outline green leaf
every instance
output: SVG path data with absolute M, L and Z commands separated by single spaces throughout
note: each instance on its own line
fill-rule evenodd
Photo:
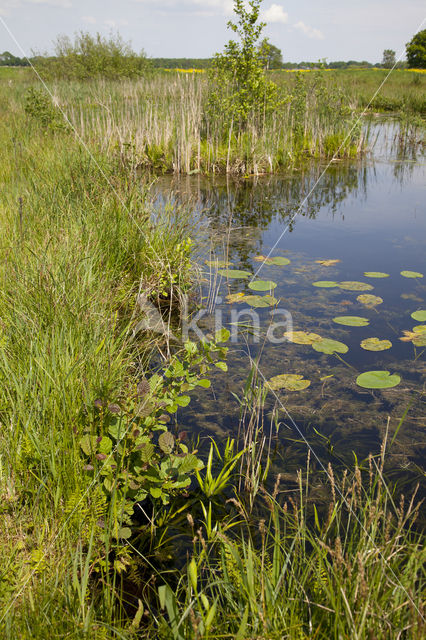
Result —
M 422 322 L 426 321 L 426 310 L 420 310 L 413 312 L 411 315 L 412 318 L 417 321 Z
M 218 271 L 219 274 L 227 278 L 234 279 L 245 279 L 250 278 L 252 274 L 250 272 L 242 270 L 232 269 L 222 269 Z
M 291 391 L 298 391 L 303 390 L 310 386 L 311 383 L 310 380 L 304 380 L 302 375 L 294 374 L 280 374 L 282 375 L 275 376 L 270 379 L 267 384 L 270 389 L 274 390 L 285 389 Z
M 118 532 L 117 537 L 119 539 L 128 539 L 131 537 L 132 533 L 131 529 L 128 527 L 121 527 Z
M 339 283 L 335 281 L 318 281 L 311 283 L 314 285 L 313 286 L 321 288 L 330 288 L 339 287 Z
M 374 337 L 372 338 L 368 338 L 362 341 L 359 345 L 364 349 L 370 351 L 383 351 L 388 349 L 392 347 L 392 343 L 388 340 L 381 340 L 378 338 Z
M 183 458 L 181 458 L 181 462 L 179 467 L 179 471 L 184 474 L 184 473 L 188 473 L 196 470 L 203 466 L 202 461 L 194 454 L 188 454 Z
M 96 436 L 91 436 L 87 434 L 80 439 L 79 444 L 85 455 L 90 456 L 97 452 L 98 445 Z
M 289 331 L 284 333 L 284 336 L 291 342 L 297 344 L 306 345 L 310 345 L 317 341 L 322 340 L 322 336 L 315 333 L 308 332 L 302 331 Z
M 411 271 L 402 271 L 400 272 L 403 277 L 410 278 L 422 278 L 424 277 L 422 273 Z
M 343 281 L 339 283 L 338 287 L 345 290 L 356 291 L 366 291 L 371 290 L 375 287 L 367 283 L 355 281 Z
M 149 462 L 154 454 L 155 448 L 154 443 L 153 445 L 150 441 L 149 443 L 144 443 L 140 446 L 139 453 L 141 460 L 145 463 Z
M 246 302 L 250 306 L 257 308 L 265 308 L 270 307 L 275 305 L 279 302 L 275 297 L 268 295 L 261 296 L 259 295 L 247 295 L 242 298 L 242 302 Z
M 168 432 L 163 432 L 159 437 L 159 438 L 158 442 L 159 446 L 164 453 L 169 454 L 173 451 L 175 443 L 175 439 L 172 433 Z
M 316 351 L 331 355 L 336 352 L 341 353 L 346 353 L 349 349 L 347 345 L 341 342 L 331 339 L 323 338 L 322 340 L 314 342 L 312 346 Z
M 150 493 L 153 498 L 156 499 L 160 498 L 162 494 L 162 489 L 157 487 L 150 487 L 149 490 Z
M 197 381 L 197 385 L 203 388 L 210 388 L 211 384 L 210 380 L 206 379 L 202 379 Z
M 268 265 L 284 266 L 290 264 L 290 260 L 287 258 L 279 256 L 275 256 L 277 257 L 268 257 L 265 262 Z
M 191 399 L 190 396 L 184 395 L 180 396 L 175 398 L 175 402 L 178 406 L 185 407 L 189 404 Z
M 223 259 L 214 259 L 212 260 L 205 260 L 205 264 L 212 267 L 219 268 L 224 268 L 230 266 L 232 263 Z
M 103 454 L 107 455 L 111 452 L 112 448 L 112 441 L 109 437 L 105 436 L 103 436 L 99 444 L 98 445 L 98 451 Z
M 356 380 L 358 386 L 369 389 L 383 389 L 395 387 L 400 383 L 401 379 L 399 375 L 395 374 L 391 375 L 389 371 L 369 371 L 359 375 Z
M 231 334 L 229 330 L 225 328 L 221 328 L 221 329 L 217 331 L 215 335 L 214 342 L 219 343 L 223 343 L 228 341 L 229 339 Z
M 383 299 L 381 297 L 370 294 L 362 294 L 357 297 L 357 300 L 363 304 L 368 307 L 373 307 L 383 303 Z
M 273 281 L 256 280 L 258 281 L 253 281 L 249 283 L 248 287 L 252 290 L 261 292 L 270 291 L 276 288 L 277 284 Z
M 360 327 L 369 325 L 369 320 L 367 318 L 355 316 L 341 316 L 333 318 L 333 322 L 342 325 L 347 326 L 351 326 Z
M 271 257 L 266 257 L 262 255 L 260 255 L 255 257 L 254 258 L 255 261 L 264 263 L 266 265 L 284 266 L 290 264 L 290 260 L 287 258 L 281 256 Z
M 364 272 L 364 276 L 366 277 L 375 278 L 384 278 L 389 277 L 389 274 L 382 272 L 371 271 L 369 272 Z
M 215 364 L 216 367 L 225 372 L 229 371 L 228 370 L 228 367 L 226 363 L 221 361 L 217 362 Z

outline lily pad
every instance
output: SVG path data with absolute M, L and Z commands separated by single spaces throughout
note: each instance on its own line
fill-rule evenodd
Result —
M 366 291 L 371 290 L 375 287 L 367 283 L 355 281 L 343 281 L 338 284 L 338 285 L 341 289 L 353 291 Z
M 303 375 L 293 374 L 282 374 L 273 377 L 269 380 L 268 385 L 270 389 L 274 390 L 285 389 L 289 391 L 298 391 L 303 390 L 310 386 L 311 383 L 310 380 L 303 379 Z
M 413 312 L 411 315 L 412 318 L 417 321 L 422 322 L 426 321 L 426 310 L 420 310 Z
M 222 269 L 218 271 L 219 274 L 227 278 L 236 279 L 246 279 L 252 275 L 250 272 L 242 270 L 234 269 Z
M 353 326 L 360 327 L 369 325 L 369 320 L 367 318 L 356 316 L 340 316 L 333 318 L 333 321 L 338 324 L 346 326 Z
M 339 283 L 335 281 L 318 281 L 313 283 L 312 282 L 313 286 L 321 288 L 328 288 L 339 287 Z
M 402 271 L 400 272 L 403 277 L 410 278 L 422 278 L 424 277 L 422 273 L 417 272 L 413 271 Z
M 249 283 L 249 288 L 255 291 L 259 291 L 263 292 L 266 291 L 270 291 L 276 288 L 277 284 L 273 281 L 256 280 Z
M 388 340 L 381 340 L 378 338 L 374 337 L 372 338 L 368 338 L 362 341 L 359 345 L 364 349 L 370 351 L 383 351 L 388 349 L 392 347 L 392 343 Z
M 412 328 L 413 332 L 418 333 L 425 333 L 426 331 L 426 325 L 417 325 Z
M 383 272 L 371 271 L 369 272 L 364 272 L 364 276 L 366 277 L 375 278 L 384 278 L 389 277 L 389 274 Z
M 357 297 L 357 300 L 363 304 L 368 307 L 373 307 L 383 303 L 383 299 L 381 297 L 370 294 L 362 294 Z
M 288 258 L 280 256 L 271 257 L 267 257 L 261 255 L 259 256 L 254 257 L 254 261 L 262 262 L 267 265 L 284 266 L 290 264 L 290 260 Z
M 358 386 L 369 389 L 383 389 L 395 387 L 400 383 L 401 379 L 399 375 L 395 374 L 391 374 L 387 371 L 369 371 L 359 375 L 356 380 Z
M 278 301 L 275 297 L 268 295 L 263 296 L 259 295 L 245 295 L 241 301 L 246 303 L 251 306 L 257 308 L 261 308 L 270 307 L 276 305 Z
M 241 292 L 237 292 L 237 293 L 230 294 L 226 296 L 226 300 L 228 304 L 231 304 L 236 302 L 240 303 L 243 302 L 243 301 L 245 294 Z
M 323 340 L 321 336 L 315 333 L 308 332 L 302 331 L 289 331 L 284 333 L 284 336 L 291 342 L 297 344 L 310 345 L 317 341 Z
M 232 263 L 223 259 L 214 259 L 212 260 L 205 260 L 205 264 L 208 266 L 219 268 L 223 268 L 231 265 Z
M 331 354 L 336 353 L 346 353 L 349 349 L 347 345 L 339 341 L 327 338 L 323 338 L 322 340 L 312 343 L 312 346 L 316 351 L 331 355 Z
M 418 325 L 420 326 L 414 327 L 412 331 L 403 331 L 404 335 L 400 340 L 406 342 L 412 342 L 415 346 L 422 347 L 426 346 L 426 329 L 423 329 L 423 325 Z
M 340 262 L 340 260 L 338 259 L 328 259 L 324 260 L 316 260 L 315 262 L 323 266 L 332 266 Z

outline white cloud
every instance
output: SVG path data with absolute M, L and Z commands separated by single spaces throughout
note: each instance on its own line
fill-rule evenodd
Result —
M 283 6 L 276 4 L 272 4 L 270 8 L 263 12 L 262 17 L 266 22 L 271 23 L 279 23 L 286 24 L 288 21 L 288 13 L 285 12 Z
M 113 20 L 115 19 L 107 19 L 105 20 L 104 21 L 104 25 L 114 29 L 118 27 L 119 26 L 126 26 L 130 23 L 125 19 Z
M 324 39 L 324 37 L 323 33 L 319 30 L 308 25 L 307 25 L 301 21 L 300 21 L 295 24 L 294 23 L 294 28 L 298 29 L 299 30 L 305 35 L 310 38 L 317 39 Z
M 197 14 L 214 15 L 213 10 L 218 10 L 221 14 L 230 15 L 233 11 L 233 0 L 133 0 L 134 2 L 152 5 L 157 5 L 159 10 L 163 11 L 170 7 L 174 8 L 175 7 L 180 8 L 182 5 L 202 7 L 202 9 L 196 12 Z
M 72 3 L 68 0 L 24 0 L 26 4 L 27 3 L 30 4 L 45 5 L 63 8 L 68 8 L 72 7 Z

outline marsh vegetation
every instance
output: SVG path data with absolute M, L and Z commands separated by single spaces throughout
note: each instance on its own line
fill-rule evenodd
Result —
M 424 350 L 425 346 L 424 223 L 420 215 L 425 75 L 397 70 L 375 96 L 386 71 L 265 72 L 257 57 L 259 1 L 251 0 L 252 14 L 237 0 L 234 30 L 240 39 L 226 48 L 208 73 L 155 71 L 121 41 L 112 41 L 108 57 L 126 59 L 87 79 L 99 58 L 91 40 L 80 41 L 92 55 L 90 66 L 81 65 L 82 50 L 63 40 L 61 54 L 67 61 L 67 78 L 58 77 L 58 64 L 46 61 L 49 92 L 25 69 L 0 69 L 0 219 L 3 232 L 0 248 L 0 466 L 1 523 L 0 634 L 5 638 L 239 638 L 304 638 L 424 638 L 424 466 Z M 281 330 L 281 344 L 268 343 L 267 334 L 279 305 L 291 314 L 293 326 Z M 205 341 L 179 335 L 183 319 L 190 321 L 199 313 Z M 397 118 L 390 128 L 360 117 L 363 111 L 391 111 Z M 257 313 L 257 326 L 231 314 L 237 309 Z

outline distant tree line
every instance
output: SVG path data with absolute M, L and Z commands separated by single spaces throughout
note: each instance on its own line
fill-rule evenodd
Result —
M 9 52 L 5 50 L 0 56 L 0 66 L 7 66 L 18 67 L 29 66 L 29 62 L 26 58 L 22 58 L 15 56 Z

